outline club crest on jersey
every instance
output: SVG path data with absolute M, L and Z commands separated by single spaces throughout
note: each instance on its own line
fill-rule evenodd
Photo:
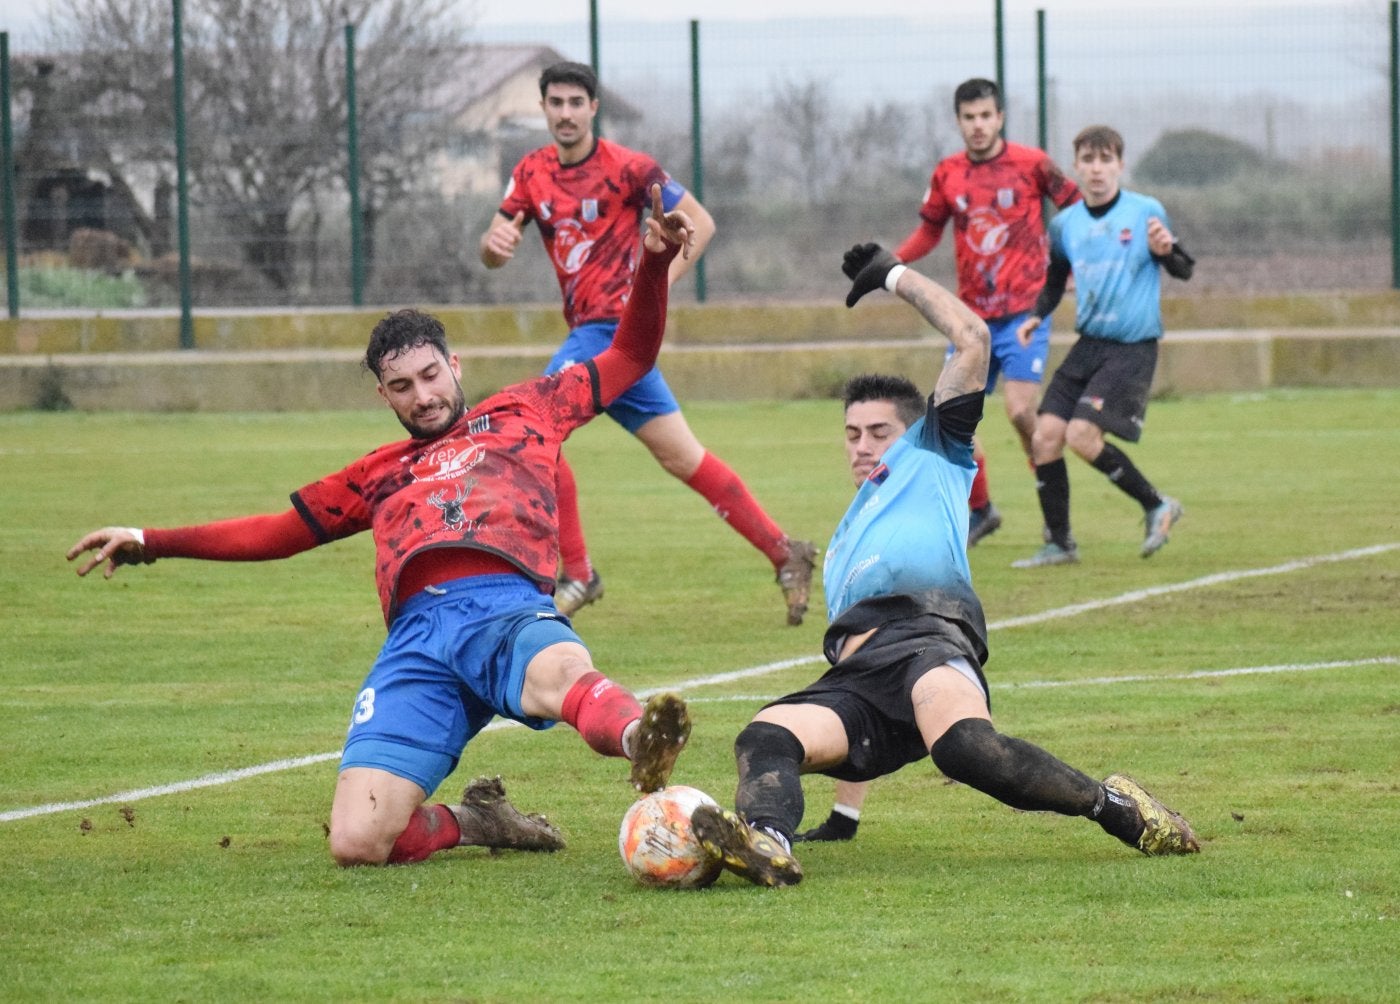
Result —
M 468 437 L 449 441 L 420 456 L 409 469 L 416 481 L 439 481 L 456 479 L 479 464 L 485 457 L 485 449 Z
M 1015 204 L 1015 194 L 1013 190 L 1008 188 L 997 189 L 996 198 L 997 205 L 1001 208 L 1009 208 Z
M 582 217 L 585 222 L 595 222 L 598 218 L 598 201 L 595 199 L 583 199 L 581 205 L 581 213 Z
M 557 227 L 552 246 L 553 256 L 559 269 L 566 274 L 573 274 L 578 272 L 587 260 L 594 242 L 586 236 L 580 223 L 575 220 L 569 219 L 560 222 Z
M 883 484 L 888 477 L 890 472 L 887 464 L 881 463 L 871 471 L 868 476 L 867 481 L 876 485 Z
M 428 502 L 442 512 L 444 525 L 450 531 L 459 532 L 468 528 L 469 522 L 466 518 L 462 507 L 476 485 L 476 479 L 472 478 L 464 484 L 459 482 L 453 486 L 454 492 L 452 497 L 448 498 L 448 489 L 444 488 L 429 496 Z
M 1131 228 L 1125 227 L 1120 230 L 1118 238 L 1120 244 L 1125 246 L 1131 243 L 1133 235 Z

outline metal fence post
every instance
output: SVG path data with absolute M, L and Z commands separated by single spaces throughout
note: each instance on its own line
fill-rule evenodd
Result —
M 2 162 L 3 178 L 3 210 L 4 214 L 8 316 L 12 319 L 17 318 L 19 313 L 18 261 L 16 208 L 14 186 L 15 178 L 11 113 L 9 32 L 0 32 L 0 144 L 3 148 Z
M 352 304 L 357 307 L 362 306 L 364 277 L 363 242 L 360 197 L 360 171 L 358 147 L 357 106 L 357 91 L 355 61 L 355 30 L 353 24 L 346 24 L 344 29 L 346 50 L 345 82 L 347 115 L 347 181 L 350 202 L 351 276 L 351 290 Z
M 692 182 L 691 189 L 696 199 L 703 204 L 704 196 L 704 165 L 702 141 L 701 83 L 699 53 L 699 20 L 691 19 L 690 24 L 691 85 L 691 108 Z M 706 302 L 707 295 L 705 259 L 703 254 L 695 266 L 697 302 Z
M 192 316 L 188 212 L 187 147 L 185 124 L 182 0 L 172 0 L 173 97 L 177 175 L 177 216 L 180 317 L 179 331 L 180 349 L 195 348 Z
M 1390 0 L 1389 10 L 1390 57 L 1389 62 L 1390 90 L 1390 152 L 1391 202 L 1392 288 L 1400 290 L 1400 2 Z
M 1036 9 L 1037 79 L 1038 145 L 1042 151 L 1048 152 L 1048 112 L 1047 89 L 1046 44 L 1046 13 L 1044 9 Z

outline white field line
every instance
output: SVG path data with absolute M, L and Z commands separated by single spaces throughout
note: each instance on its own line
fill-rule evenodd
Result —
M 1307 558 L 1263 568 L 1222 572 L 1174 584 L 1132 591 L 1104 599 L 1081 603 L 990 623 L 989 630 L 1027 626 L 1157 597 L 1260 576 L 1291 573 L 1324 564 L 1374 556 L 1400 549 L 1398 542 Z M 340 750 L 272 762 L 169 784 L 125 791 L 92 799 L 48 804 L 0 812 L 0 823 L 115 803 L 128 803 L 208 787 L 219 786 L 261 775 L 313 765 L 340 757 Z M 1103 685 L 1160 680 L 1183 680 L 1271 673 L 1312 671 L 1400 663 L 1400 658 L 1386 656 L 1352 661 L 1251 667 L 1156 676 L 1135 675 L 1068 681 L 1035 681 L 1001 685 L 999 689 L 1021 689 L 1089 685 Z M 661 689 L 686 690 L 752 678 L 803 665 L 825 661 L 819 655 L 777 661 L 743 669 L 691 679 L 662 688 L 636 691 L 643 698 Z M 486 727 L 483 732 L 516 726 L 514 722 L 500 720 Z M 705 702 L 741 699 L 736 696 L 687 699 Z M 758 701 L 772 698 L 752 696 L 744 699 Z

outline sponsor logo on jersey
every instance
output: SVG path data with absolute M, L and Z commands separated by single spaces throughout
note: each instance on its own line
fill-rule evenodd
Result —
M 964 235 L 967 246 L 976 254 L 983 257 L 994 255 L 1005 247 L 1009 236 L 1009 226 L 994 209 L 988 207 L 975 209 L 968 217 Z
M 556 265 L 563 273 L 572 275 L 578 272 L 587 260 L 594 242 L 587 237 L 578 221 L 570 219 L 558 223 L 553 241 L 552 250 Z
M 484 460 L 486 451 L 483 447 L 468 437 L 448 441 L 423 454 L 410 466 L 410 472 L 417 481 L 438 481 L 455 479 L 475 467 Z
M 452 486 L 453 495 L 449 497 L 449 488 L 444 488 L 430 495 L 427 501 L 441 511 L 445 528 L 455 532 L 469 531 L 474 532 L 477 527 L 476 521 L 467 519 L 462 508 L 476 484 L 476 478 L 471 478 L 464 484 L 459 482 Z

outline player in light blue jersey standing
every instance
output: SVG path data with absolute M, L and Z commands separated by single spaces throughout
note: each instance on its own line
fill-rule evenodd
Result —
M 824 576 L 830 623 L 822 647 L 831 667 L 819 680 L 762 708 L 736 738 L 737 811 L 702 805 L 692 814 L 693 829 L 708 852 L 730 870 L 758 885 L 792 885 L 803 877 L 790 845 L 805 811 L 801 774 L 815 771 L 843 781 L 868 781 L 929 757 L 942 773 L 1016 808 L 1092 818 L 1113 836 L 1148 854 L 1194 853 L 1200 847 L 1187 822 L 1121 773 L 1099 782 L 1028 742 L 997 732 L 990 719 L 988 688 L 982 669 L 988 654 L 984 613 L 972 586 L 966 553 L 967 495 L 975 470 L 971 441 L 983 411 L 990 347 L 989 327 L 950 291 L 904 266 L 878 245 L 864 243 L 847 251 L 842 269 L 853 282 L 848 307 L 873 290 L 890 289 L 950 340 L 953 349 L 928 400 L 903 377 L 861 376 L 846 385 L 845 428 L 847 458 L 857 492 L 829 545 Z
M 1037 488 L 1048 539 L 1035 555 L 1012 564 L 1019 569 L 1077 562 L 1078 549 L 1070 528 L 1068 472 L 1063 456 L 1066 445 L 1143 507 L 1146 531 L 1140 554 L 1147 558 L 1161 548 L 1184 511 L 1178 500 L 1160 493 L 1120 448 L 1104 440 L 1105 432 L 1131 443 L 1140 439 L 1163 330 L 1160 306 L 1160 269 L 1181 280 L 1190 279 L 1195 262 L 1174 239 L 1165 210 L 1155 198 L 1121 189 L 1123 139 L 1108 126 L 1090 126 L 1075 136 L 1075 169 L 1084 199 L 1057 215 L 1050 223 L 1051 258 L 1045 285 L 1030 316 L 1018 329 L 1018 338 L 1026 345 L 1038 324 L 1057 307 L 1071 272 L 1075 279 L 1077 341 L 1053 377 L 1040 406 L 1032 442 Z

